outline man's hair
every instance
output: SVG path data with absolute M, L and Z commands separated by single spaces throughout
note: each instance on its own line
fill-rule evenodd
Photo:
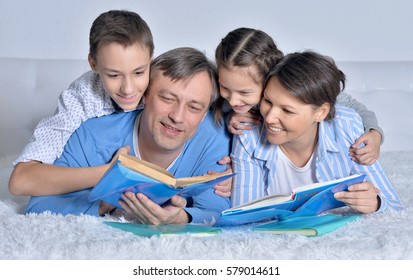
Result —
M 187 47 L 182 47 L 180 48 L 175 48 L 160 55 L 151 62 L 150 81 L 147 91 L 148 93 L 151 86 L 151 82 L 159 75 L 161 74 L 172 79 L 172 81 L 178 81 L 187 80 L 202 72 L 206 72 L 211 80 L 212 88 L 211 104 L 219 97 L 216 67 L 205 55 L 205 54 L 193 48 Z
M 294 96 L 304 103 L 318 107 L 325 103 L 330 103 L 330 111 L 327 116 L 326 121 L 335 117 L 335 105 L 338 94 L 345 88 L 345 75 L 336 65 L 333 59 L 312 51 L 305 51 L 303 52 L 297 52 L 289 54 L 282 58 L 279 62 L 270 72 L 267 81 L 273 77 L 277 79 L 283 87 L 287 90 Z
M 94 60 L 96 61 L 98 50 L 104 45 L 115 42 L 125 47 L 127 47 L 137 43 L 143 47 L 148 49 L 152 58 L 154 50 L 154 46 L 152 34 L 150 29 L 146 22 L 137 14 L 133 12 L 124 10 L 111 10 L 101 14 L 95 19 L 90 30 L 89 41 L 89 53 Z

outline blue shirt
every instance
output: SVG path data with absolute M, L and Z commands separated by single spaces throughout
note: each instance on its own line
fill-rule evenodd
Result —
M 116 113 L 103 117 L 91 119 L 83 123 L 73 134 L 66 145 L 63 154 L 54 164 L 62 166 L 77 167 L 86 167 L 102 165 L 109 162 L 120 147 L 129 145 L 133 155 L 133 134 L 136 118 L 141 110 L 125 113 Z M 199 126 L 194 136 L 185 143 L 183 150 L 168 171 L 176 177 L 186 177 L 204 175 L 210 170 L 222 172 L 226 167 L 217 163 L 222 157 L 230 153 L 230 139 L 225 129 L 216 127 L 210 111 Z M 40 213 L 46 211 L 62 214 L 86 214 L 98 216 L 99 201 L 91 203 L 88 199 L 91 188 L 63 195 L 31 197 L 25 213 Z M 212 218 L 217 219 L 222 211 L 229 207 L 229 199 L 216 195 L 212 189 L 193 197 L 193 206 L 185 209 L 192 217 L 192 222 L 197 223 L 211 222 Z
M 374 186 L 380 189 L 381 206 L 378 211 L 382 211 L 388 208 L 399 210 L 403 207 L 398 196 L 378 161 L 371 165 L 362 165 L 352 160 L 349 154 L 349 148 L 364 132 L 362 121 L 358 114 L 349 108 L 337 105 L 335 119 L 328 121 L 322 121 L 319 126 L 318 145 L 315 151 L 316 161 L 316 175 L 318 182 L 332 180 L 355 174 L 366 173 L 366 180 L 372 182 Z M 276 166 L 278 158 L 278 146 L 268 142 L 266 138 L 266 131 L 262 125 L 249 131 L 244 131 L 242 135 L 234 137 L 231 156 L 233 167 L 233 172 L 237 174 L 233 180 L 233 189 L 231 201 L 233 207 L 267 195 L 267 188 L 271 182 L 271 178 L 276 172 Z

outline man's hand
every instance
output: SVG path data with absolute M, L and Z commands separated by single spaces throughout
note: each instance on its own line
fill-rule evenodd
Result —
M 155 225 L 166 224 L 178 224 L 189 223 L 188 213 L 183 209 L 186 205 L 186 199 L 176 195 L 172 197 L 169 204 L 163 207 L 159 206 L 144 195 L 140 193 L 135 194 L 131 192 L 127 192 L 121 196 L 124 201 L 119 201 L 119 203 L 125 211 L 125 218 L 128 220 L 135 220 L 139 223 L 144 224 L 151 224 Z

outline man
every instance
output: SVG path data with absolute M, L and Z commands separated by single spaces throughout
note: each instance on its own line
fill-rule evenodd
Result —
M 218 96 L 215 68 L 201 52 L 191 48 L 178 48 L 165 53 L 156 58 L 151 65 L 150 84 L 144 96 L 145 109 L 126 113 L 117 113 L 85 122 L 70 138 L 61 157 L 54 164 L 59 166 L 95 168 L 110 163 L 116 153 L 124 153 L 129 152 L 133 155 L 166 169 L 176 177 L 185 177 L 203 175 L 210 170 L 223 171 L 225 166 L 218 164 L 219 160 L 229 153 L 229 138 L 224 129 L 215 126 L 209 110 L 210 105 Z M 136 220 L 141 223 L 156 224 L 185 223 L 192 222 L 196 223 L 211 222 L 219 216 L 221 211 L 229 207 L 229 200 L 214 193 L 213 188 L 192 198 L 192 207 L 185 207 L 186 199 L 176 196 L 171 199 L 169 204 L 161 206 L 154 203 L 142 194 L 127 193 L 122 196 L 124 202 L 120 202 L 127 218 Z M 65 214 L 78 214 L 103 215 L 113 210 L 113 206 L 100 201 L 92 203 L 87 200 L 91 188 L 75 189 L 71 193 L 32 197 L 25 213 L 40 213 L 44 211 Z

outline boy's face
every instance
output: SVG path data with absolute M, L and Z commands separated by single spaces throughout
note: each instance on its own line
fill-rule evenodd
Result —
M 209 76 L 206 72 L 202 72 L 186 80 L 172 81 L 170 77 L 165 76 L 161 73 L 152 80 L 150 88 L 144 98 L 145 106 L 140 123 L 139 134 L 143 133 L 146 139 L 151 139 L 150 143 L 154 149 L 159 149 L 163 151 L 173 152 L 180 151 L 186 141 L 194 135 L 200 123 L 208 110 L 212 96 L 212 84 Z
M 139 44 L 135 44 L 125 47 L 117 43 L 113 42 L 100 47 L 97 54 L 97 61 L 94 61 L 89 55 L 89 62 L 92 70 L 100 76 L 107 94 L 117 103 L 119 107 L 126 111 L 136 109 L 148 85 L 151 59 L 149 50 L 140 46 Z
M 245 113 L 260 102 L 262 93 L 262 81 L 259 83 L 251 77 L 258 77 L 258 73 L 254 66 L 250 66 L 248 67 L 232 67 L 228 68 L 224 67 L 219 67 L 218 72 L 219 76 L 220 92 L 221 96 L 228 101 L 233 110 L 237 113 Z

